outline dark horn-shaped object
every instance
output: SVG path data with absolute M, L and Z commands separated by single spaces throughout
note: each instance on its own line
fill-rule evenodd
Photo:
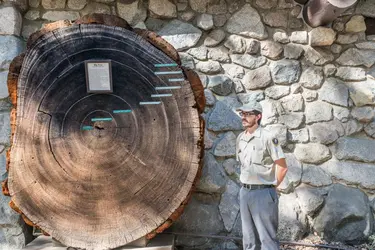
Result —
M 303 19 L 308 25 L 312 27 L 316 27 L 329 24 L 334 20 L 347 9 L 353 5 L 358 1 L 356 0 L 309 0 L 303 9 Z
M 305 4 L 309 1 L 307 0 L 293 0 L 297 3 L 301 4 Z

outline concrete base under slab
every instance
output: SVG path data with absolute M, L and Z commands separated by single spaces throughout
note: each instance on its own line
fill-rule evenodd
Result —
M 148 242 L 146 246 L 128 246 L 130 245 L 120 247 L 113 250 L 174 250 L 174 235 L 168 235 L 164 234 L 162 235 L 158 235 L 154 238 Z M 53 241 L 51 237 L 43 236 L 39 236 L 27 245 L 23 250 L 65 250 L 69 249 L 70 250 L 74 250 L 74 248 L 69 248 L 65 246 L 60 245 Z

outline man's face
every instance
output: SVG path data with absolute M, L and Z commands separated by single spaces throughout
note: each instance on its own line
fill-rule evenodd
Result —
M 251 111 L 249 112 L 242 111 L 238 114 L 240 114 L 242 122 L 243 127 L 245 128 L 249 128 L 254 126 L 257 125 L 258 120 L 261 118 L 261 114 L 255 114 L 255 113 Z

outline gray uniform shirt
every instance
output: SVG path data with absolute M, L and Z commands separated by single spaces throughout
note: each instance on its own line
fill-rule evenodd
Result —
M 285 157 L 277 138 L 273 137 L 270 132 L 260 127 L 259 126 L 255 132 L 249 136 L 243 132 L 237 137 L 236 150 L 236 155 L 237 159 L 240 163 L 241 169 L 240 179 L 242 183 L 249 184 L 277 185 L 276 170 L 276 166 L 274 161 Z

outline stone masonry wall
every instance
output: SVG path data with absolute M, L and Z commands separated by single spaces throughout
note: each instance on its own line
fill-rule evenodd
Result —
M 289 171 L 281 187 L 279 237 L 285 240 L 298 240 L 310 233 L 316 233 L 329 240 L 359 242 L 374 233 L 375 177 L 375 36 L 366 33 L 366 24 L 375 19 L 375 1 L 360 0 L 337 19 L 330 26 L 314 28 L 308 27 L 300 17 L 301 6 L 290 0 L 147 0 L 95 0 L 0 0 L 0 178 L 5 179 L 5 151 L 9 146 L 9 113 L 10 107 L 6 85 L 7 71 L 10 61 L 24 49 L 24 42 L 31 33 L 41 28 L 44 23 L 62 19 L 72 20 L 89 13 L 102 13 L 119 15 L 133 26 L 154 30 L 179 50 L 184 65 L 197 71 L 205 87 L 207 106 L 204 115 L 207 127 L 205 138 L 205 163 L 201 180 L 192 199 L 181 218 L 170 230 L 188 233 L 241 236 L 238 195 L 239 189 L 239 171 L 235 158 L 235 139 L 242 129 L 240 118 L 233 112 L 234 108 L 253 99 L 260 101 L 264 111 L 262 124 L 279 138 L 286 153 Z M 8 197 L 0 196 L 0 249 L 19 249 L 26 243 L 28 234 L 18 216 L 8 208 Z M 186 237 L 178 237 L 177 243 L 188 248 L 239 249 L 239 242 Z

